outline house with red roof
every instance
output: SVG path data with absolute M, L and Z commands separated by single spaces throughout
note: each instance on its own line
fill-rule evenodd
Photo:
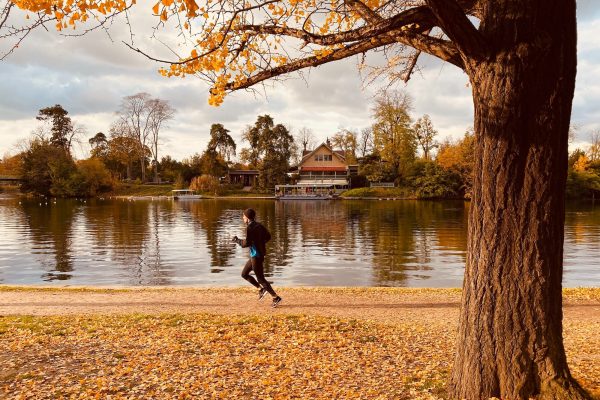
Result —
M 328 139 L 327 141 L 318 146 L 313 151 L 305 151 L 302 159 L 298 166 L 298 171 L 299 179 L 296 185 L 312 185 L 316 184 L 323 185 L 333 185 L 335 190 L 347 189 L 349 184 L 349 179 L 353 166 L 348 165 L 346 160 L 344 151 L 340 150 L 334 150 L 331 145 Z

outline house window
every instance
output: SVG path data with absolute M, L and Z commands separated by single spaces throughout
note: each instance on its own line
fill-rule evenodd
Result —
M 324 161 L 332 161 L 332 156 L 330 153 L 329 155 L 325 154 L 326 155 L 316 155 L 315 157 L 315 161 L 321 162 Z

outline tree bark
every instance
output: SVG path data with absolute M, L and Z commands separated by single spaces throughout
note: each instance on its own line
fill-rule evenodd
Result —
M 489 53 L 484 60 L 472 61 L 466 67 L 473 90 L 477 155 L 468 230 L 468 249 L 456 357 L 450 386 L 451 398 L 479 399 L 493 397 L 505 399 L 584 399 L 588 397 L 570 375 L 564 350 L 562 335 L 562 277 L 565 187 L 567 171 L 568 135 L 576 69 L 576 28 L 574 0 L 530 1 L 504 0 L 494 2 L 493 11 L 484 9 L 480 29 L 484 37 L 491 38 Z

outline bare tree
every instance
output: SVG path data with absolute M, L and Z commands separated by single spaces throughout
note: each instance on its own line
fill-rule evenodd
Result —
M 126 167 L 126 175 L 128 180 L 132 180 L 132 173 L 133 163 L 135 159 L 141 159 L 146 157 L 142 157 L 137 153 L 140 151 L 139 142 L 132 133 L 129 125 L 124 121 L 120 119 L 112 123 L 110 130 L 110 139 L 107 144 L 110 157 Z M 148 154 L 147 149 L 144 149 L 144 154 Z
M 152 98 L 150 94 L 142 92 L 134 95 L 125 97 L 118 112 L 119 118 L 123 124 L 125 124 L 130 135 L 137 140 L 138 145 L 138 149 L 137 153 L 140 158 L 142 181 L 146 182 L 146 160 L 147 154 L 145 150 L 149 148 L 155 162 L 158 160 L 158 155 L 159 133 L 165 122 L 173 118 L 175 110 L 164 100 Z
M 367 127 L 362 129 L 360 135 L 358 139 L 358 152 L 361 158 L 363 158 L 372 152 L 374 147 L 374 142 L 373 131 L 371 127 Z
M 439 144 L 434 140 L 438 133 L 434 128 L 429 115 L 425 114 L 425 115 L 417 120 L 413 126 L 413 130 L 418 143 L 423 151 L 423 156 L 425 160 L 430 160 L 430 151 L 439 146 Z
M 587 152 L 590 160 L 591 162 L 595 162 L 600 160 L 600 130 L 595 130 L 590 133 L 591 144 Z
M 150 134 L 150 116 L 148 103 L 151 99 L 151 95 L 147 93 L 137 93 L 137 94 L 123 98 L 120 109 L 118 113 L 122 122 L 127 128 L 122 131 L 127 131 L 130 136 L 137 140 L 138 146 L 138 154 L 140 158 L 141 170 L 141 178 L 142 182 L 146 182 L 146 157 L 144 149 L 147 147 L 148 138 Z
M 152 154 L 153 160 L 154 181 L 158 183 L 159 182 L 158 173 L 158 156 L 159 134 L 165 123 L 173 118 L 175 113 L 175 109 L 171 107 L 168 101 L 157 99 L 150 99 L 147 105 L 149 109 L 149 116 L 150 146 L 149 146 Z
M 302 152 L 302 156 L 306 151 L 311 150 L 315 147 L 316 143 L 316 139 L 313 133 L 309 128 L 303 127 L 297 133 L 295 142 L 298 143 L 299 148 Z

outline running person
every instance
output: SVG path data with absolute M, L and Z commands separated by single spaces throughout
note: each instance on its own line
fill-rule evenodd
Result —
M 243 269 L 241 276 L 255 287 L 259 289 L 259 300 L 262 300 L 268 292 L 272 297 L 272 307 L 276 307 L 283 299 L 278 296 L 264 276 L 263 264 L 266 253 L 266 244 L 271 238 L 269 231 L 261 224 L 255 221 L 256 212 L 250 208 L 244 211 L 242 217 L 244 222 L 247 226 L 246 233 L 246 239 L 241 239 L 236 236 L 232 240 L 244 248 L 250 247 L 250 258 Z M 255 272 L 256 279 L 250 275 L 251 270 Z

